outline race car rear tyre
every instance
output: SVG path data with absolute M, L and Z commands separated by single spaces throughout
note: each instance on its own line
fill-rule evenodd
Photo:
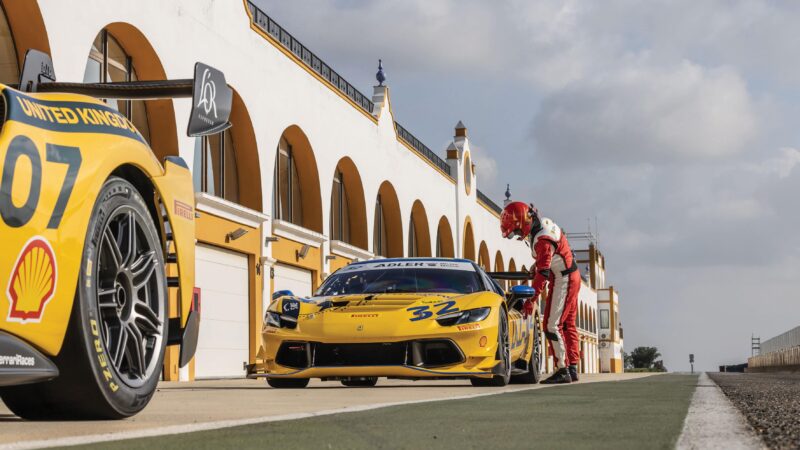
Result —
M 377 383 L 379 377 L 353 377 L 355 378 L 345 379 L 341 380 L 341 384 L 348 387 L 374 387 Z
M 511 376 L 511 371 L 512 365 L 510 359 L 510 347 L 508 335 L 508 320 L 506 310 L 501 310 L 498 328 L 498 343 L 496 358 L 500 361 L 495 370 L 495 375 L 491 378 L 471 378 L 470 380 L 472 385 L 478 387 L 488 387 L 486 386 L 501 387 L 505 386 L 509 383 Z
M 131 183 L 112 176 L 103 186 L 95 202 L 87 231 L 78 286 L 64 342 L 60 352 L 53 360 L 59 368 L 60 375 L 51 381 L 1 389 L 0 394 L 8 407 L 16 414 L 27 419 L 120 419 L 134 415 L 145 407 L 154 393 L 161 374 L 167 334 L 167 286 L 161 242 L 151 215 L 140 194 Z
M 300 389 L 304 388 L 308 385 L 310 380 L 307 378 L 267 378 L 267 382 L 272 388 L 283 389 Z
M 527 372 L 519 375 L 513 375 L 511 378 L 511 384 L 536 384 L 540 381 L 541 375 L 540 369 L 541 353 L 541 338 L 539 330 L 539 325 L 538 318 L 534 317 L 533 342 L 533 348 L 531 357 L 527 365 Z

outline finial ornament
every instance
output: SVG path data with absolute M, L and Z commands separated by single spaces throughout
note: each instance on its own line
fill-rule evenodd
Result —
M 383 84 L 386 79 L 385 73 L 384 73 L 382 65 L 382 61 L 380 58 L 379 61 L 378 71 L 376 74 L 376 78 L 379 83 L 379 86 L 383 86 Z
M 507 187 L 505 192 L 505 196 L 507 201 L 510 201 L 511 195 L 510 188 L 510 184 L 507 184 Z

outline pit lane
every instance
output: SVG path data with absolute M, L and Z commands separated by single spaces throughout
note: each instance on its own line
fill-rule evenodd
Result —
M 13 415 L 4 405 L 0 405 L 0 448 L 28 448 L 69 445 L 212 429 L 263 422 L 294 419 L 341 412 L 358 411 L 400 404 L 444 400 L 525 390 L 548 388 L 544 385 L 513 385 L 502 388 L 474 388 L 467 380 L 431 381 L 380 380 L 376 388 L 347 388 L 336 382 L 312 381 L 308 388 L 300 390 L 278 390 L 268 388 L 263 380 L 214 380 L 178 383 L 162 381 L 152 401 L 142 413 L 130 419 L 118 421 L 76 421 L 26 422 Z M 581 384 L 606 381 L 628 380 L 645 376 L 650 374 L 593 374 L 583 376 Z

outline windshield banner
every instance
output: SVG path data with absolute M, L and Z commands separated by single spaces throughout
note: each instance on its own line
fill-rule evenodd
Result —
M 379 270 L 404 269 L 427 269 L 467 271 L 474 272 L 474 267 L 470 262 L 457 261 L 435 260 L 424 261 L 418 260 L 409 260 L 407 261 L 377 261 L 366 263 L 352 264 L 342 269 L 338 272 L 342 273 L 358 271 Z

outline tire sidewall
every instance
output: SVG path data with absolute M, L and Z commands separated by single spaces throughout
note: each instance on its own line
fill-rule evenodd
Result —
M 531 377 L 534 383 L 538 383 L 541 377 L 541 373 L 540 369 L 541 365 L 542 342 L 540 334 L 539 319 L 538 317 L 534 316 L 534 326 L 532 340 L 532 350 L 530 368 Z
M 110 178 L 104 185 L 94 205 L 85 240 L 78 293 L 79 330 L 97 387 L 108 405 L 118 416 L 127 417 L 140 411 L 148 403 L 154 392 L 160 377 L 161 370 L 155 371 L 141 386 L 131 387 L 125 383 L 114 368 L 108 352 L 105 340 L 102 336 L 100 314 L 97 301 L 97 264 L 102 234 L 109 218 L 114 211 L 121 206 L 127 206 L 134 209 L 145 219 L 143 229 L 156 244 L 160 246 L 160 240 L 150 215 L 138 191 L 127 181 L 117 178 Z M 163 361 L 167 338 L 167 320 L 163 323 L 161 346 L 155 356 L 159 361 Z M 157 271 L 163 271 L 164 264 L 162 252 L 156 251 Z M 163 288 L 160 307 L 165 309 L 167 305 L 166 283 L 162 283 Z
M 505 385 L 509 383 L 511 378 L 511 367 L 509 335 L 509 328 L 508 313 L 505 309 L 501 309 L 500 324 L 498 328 L 498 356 L 502 357 L 503 355 L 499 352 L 505 352 L 505 360 L 501 359 L 501 363 L 505 365 L 503 366 L 504 374 L 495 376 L 499 379 L 497 381 Z M 503 348 L 503 340 L 505 340 L 505 348 Z

